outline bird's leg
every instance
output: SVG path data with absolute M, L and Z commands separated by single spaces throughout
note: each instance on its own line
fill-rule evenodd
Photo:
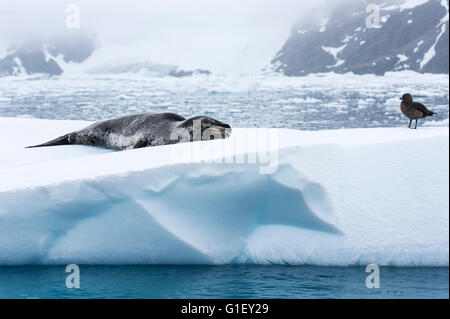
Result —
M 409 126 L 407 127 L 411 128 L 412 120 L 413 119 L 410 119 Z
M 418 120 L 416 118 L 415 123 L 415 129 L 417 129 L 417 122 Z

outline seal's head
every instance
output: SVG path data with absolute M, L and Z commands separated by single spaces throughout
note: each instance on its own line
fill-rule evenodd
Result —
M 399 99 L 406 103 L 414 101 L 413 100 L 413 99 L 411 95 L 412 94 L 407 93 L 405 94 Z
M 220 139 L 228 138 L 231 134 L 231 127 L 227 124 L 219 121 L 213 118 L 206 116 L 197 116 L 188 119 L 184 121 L 176 127 L 177 131 L 180 129 L 186 130 L 189 134 L 192 141 Z

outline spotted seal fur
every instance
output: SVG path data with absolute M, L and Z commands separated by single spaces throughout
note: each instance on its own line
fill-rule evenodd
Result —
M 187 119 L 177 114 L 171 113 L 147 113 L 143 114 L 132 115 L 103 121 L 93 124 L 79 131 L 72 132 L 45 143 L 27 147 L 28 148 L 42 147 L 62 145 L 85 145 L 103 147 L 119 150 L 134 149 L 146 147 L 173 144 L 181 142 L 189 142 L 202 140 L 219 139 L 229 137 L 231 133 L 231 129 L 229 125 L 207 116 L 198 116 Z

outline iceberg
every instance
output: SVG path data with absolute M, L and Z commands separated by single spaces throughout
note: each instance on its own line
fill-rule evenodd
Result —
M 37 144 L 91 124 L 83 121 L 63 121 L 0 117 L 0 265 L 65 264 L 225 264 L 233 263 L 311 265 L 363 265 L 371 263 L 398 266 L 449 266 L 449 142 L 448 127 L 421 127 L 417 130 L 398 128 L 350 129 L 322 131 L 301 131 L 285 129 L 234 129 L 230 139 L 187 143 L 116 152 L 107 149 L 82 146 L 63 146 L 24 150 L 27 145 Z

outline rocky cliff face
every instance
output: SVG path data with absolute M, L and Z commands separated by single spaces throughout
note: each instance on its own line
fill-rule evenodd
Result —
M 81 67 L 81 63 L 85 61 L 96 49 L 94 37 L 79 33 L 71 32 L 60 36 L 42 40 L 35 40 L 11 46 L 6 51 L 0 52 L 0 77 L 5 76 L 44 74 L 51 76 L 57 76 L 63 74 L 68 64 L 74 65 L 75 69 Z M 135 73 L 145 74 L 151 76 L 165 76 L 182 77 L 198 75 L 200 74 L 207 75 L 212 73 L 208 70 L 199 69 L 193 70 L 185 70 L 175 65 L 160 64 L 147 61 L 123 62 L 119 60 L 113 63 L 107 63 L 89 67 L 81 70 L 87 73 L 92 74 L 112 74 Z
M 331 72 L 341 73 L 352 72 L 356 74 L 362 74 L 371 73 L 381 75 L 388 71 L 412 70 L 423 73 L 449 73 L 449 0 L 403 0 L 387 4 L 370 0 L 368 1 L 356 1 L 340 5 L 321 17 L 316 14 L 310 14 L 317 19 L 303 19 L 294 26 L 290 37 L 265 70 L 278 72 L 290 76 L 300 76 L 312 73 Z
M 81 63 L 92 54 L 95 48 L 94 39 L 86 34 L 73 32 L 48 39 L 29 41 L 25 43 L 15 44 L 7 48 L 7 50 L 0 55 L 0 76 L 21 75 L 29 75 L 39 73 L 51 75 L 59 75 L 64 72 L 63 65 L 66 63 Z

